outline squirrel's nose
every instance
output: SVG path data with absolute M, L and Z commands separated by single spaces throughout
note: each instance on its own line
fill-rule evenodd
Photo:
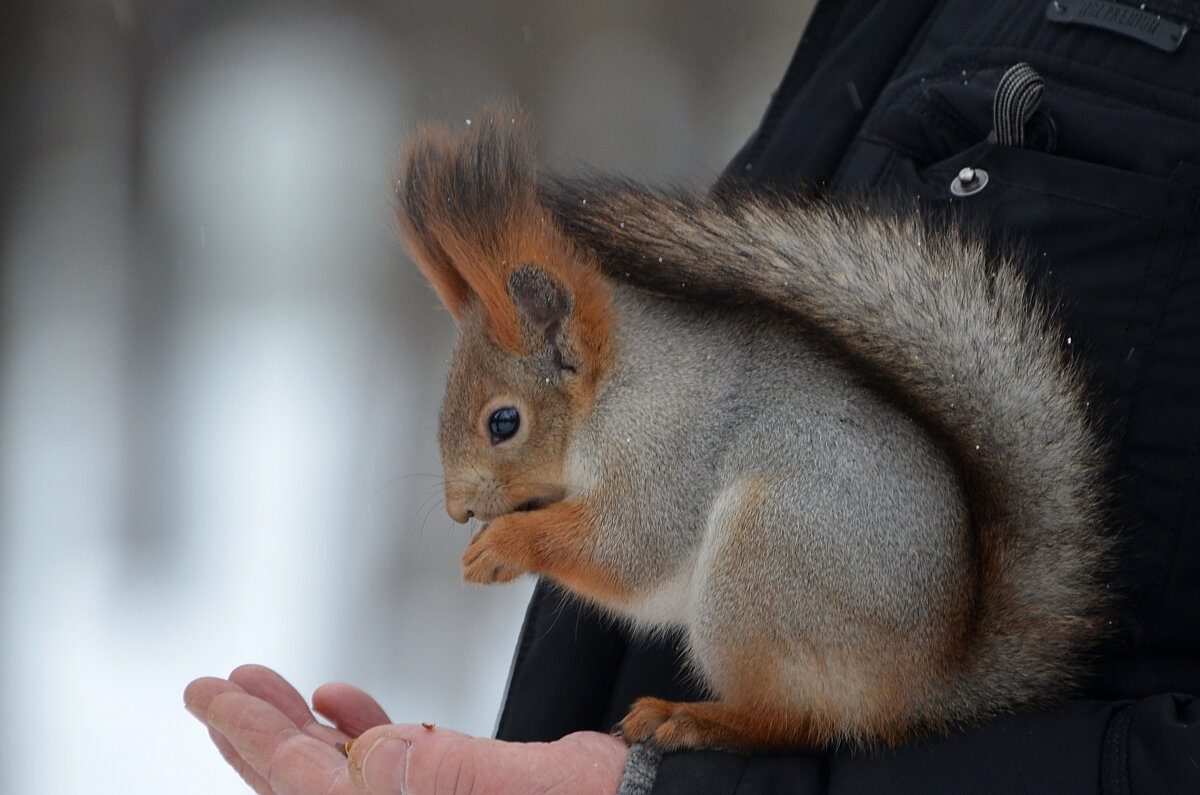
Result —
M 458 523 L 465 523 L 474 516 L 474 512 L 468 507 L 466 500 L 458 498 L 447 497 L 446 502 L 447 513 Z

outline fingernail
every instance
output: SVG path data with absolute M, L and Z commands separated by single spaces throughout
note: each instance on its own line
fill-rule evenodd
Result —
M 385 736 L 376 741 L 364 754 L 359 765 L 358 784 L 368 792 L 381 795 L 406 792 L 406 770 L 411 743 L 398 738 Z

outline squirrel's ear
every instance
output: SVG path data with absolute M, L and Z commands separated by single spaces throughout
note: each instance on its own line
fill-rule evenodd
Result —
M 543 269 L 530 266 L 522 266 L 513 271 L 509 277 L 509 289 L 514 304 L 520 316 L 523 330 L 532 349 L 539 349 L 549 357 L 549 363 L 557 370 L 578 371 L 567 337 L 565 325 L 571 316 L 574 306 L 573 297 L 563 285 Z
M 518 320 L 508 292 L 507 276 L 520 262 L 528 261 L 530 244 L 537 248 L 545 234 L 546 213 L 538 202 L 535 165 L 524 115 L 514 107 L 501 105 L 482 114 L 459 135 L 438 126 L 427 126 L 407 143 L 396 188 L 396 214 L 408 249 L 447 306 L 457 316 L 466 302 L 478 299 L 495 341 L 511 349 L 519 344 Z
M 525 116 L 514 107 L 501 105 L 477 117 L 460 135 L 440 127 L 427 127 L 408 143 L 396 189 L 396 214 L 408 249 L 447 307 L 458 317 L 467 303 L 477 303 L 491 340 L 514 354 L 542 354 L 547 340 L 558 346 L 559 355 L 569 352 L 594 375 L 607 358 L 610 289 L 589 257 L 564 235 L 540 199 L 534 160 Z
M 536 333 L 553 333 L 570 315 L 574 301 L 564 286 L 542 269 L 526 265 L 513 271 L 509 278 L 509 289 L 516 307 L 527 327 Z

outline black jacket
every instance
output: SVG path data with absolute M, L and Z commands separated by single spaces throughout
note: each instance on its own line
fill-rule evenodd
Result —
M 825 0 L 818 7 L 758 131 L 721 179 L 915 195 L 931 213 L 947 206 L 1000 239 L 1021 239 L 1028 251 L 1030 281 L 1061 299 L 1071 343 L 1092 369 L 1096 404 L 1112 444 L 1113 524 L 1123 539 L 1121 566 L 1113 585 L 1121 595 L 1117 638 L 1102 652 L 1085 692 L 1053 709 L 997 717 L 986 724 L 890 750 L 747 757 L 711 751 L 668 754 L 659 772 L 655 793 L 1051 792 L 1055 793 L 1200 792 L 1200 515 L 1200 3 L 1168 0 L 1119 6 L 1104 0 Z M 580 729 L 607 731 L 641 694 L 685 700 L 699 697 L 680 673 L 678 642 L 630 639 L 612 622 L 542 584 L 531 602 L 498 732 L 503 740 L 550 740 Z M 1045 92 L 1021 145 L 994 140 L 993 98 L 1005 69 L 1026 61 L 1045 79 Z M 986 170 L 990 183 L 973 196 L 955 198 L 948 187 L 966 166 Z M 1176 43 L 1174 22 L 1192 29 Z

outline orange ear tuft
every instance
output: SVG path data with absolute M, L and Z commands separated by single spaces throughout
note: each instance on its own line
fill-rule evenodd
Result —
M 516 353 L 524 353 L 523 320 L 510 291 L 510 276 L 519 268 L 531 267 L 543 270 L 563 285 L 572 296 L 572 324 L 586 349 L 607 350 L 608 314 L 608 286 L 593 265 L 558 228 L 556 221 L 539 201 L 535 165 L 524 113 L 509 106 L 500 106 L 470 122 L 467 131 L 457 136 L 440 127 L 426 127 L 407 146 L 397 187 L 397 215 L 410 252 L 449 310 L 458 318 L 465 304 L 476 299 L 482 307 L 488 331 L 495 342 Z
M 435 199 L 434 193 L 443 189 L 438 172 L 430 168 L 433 163 L 453 157 L 454 145 L 450 131 L 430 124 L 408 145 L 401 164 L 401 176 L 395 183 L 395 209 L 402 239 L 411 257 L 434 288 L 443 303 L 457 319 L 471 295 L 470 288 L 455 268 L 450 258 L 441 246 L 439 230 L 431 224 L 436 218 L 427 205 Z

